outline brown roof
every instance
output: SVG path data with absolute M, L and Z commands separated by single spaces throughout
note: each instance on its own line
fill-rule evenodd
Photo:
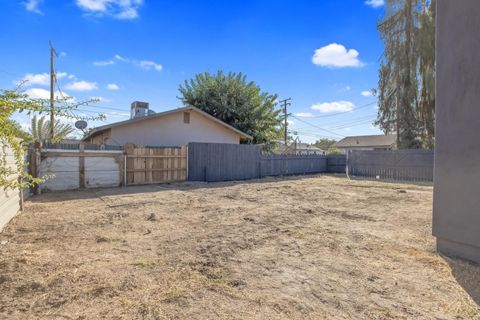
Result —
M 336 143 L 332 146 L 338 148 L 361 147 L 390 147 L 395 144 L 396 140 L 396 134 L 392 134 L 390 135 L 376 135 L 358 136 L 354 136 L 346 137 Z

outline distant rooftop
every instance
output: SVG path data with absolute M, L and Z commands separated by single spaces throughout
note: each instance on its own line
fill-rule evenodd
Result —
M 352 136 L 346 137 L 339 141 L 334 144 L 333 147 L 340 148 L 363 147 L 390 147 L 396 143 L 396 134 L 391 134 L 389 135 L 376 135 L 356 136 Z

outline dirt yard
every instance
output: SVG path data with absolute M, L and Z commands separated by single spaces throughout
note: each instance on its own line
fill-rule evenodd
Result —
M 0 236 L 0 319 L 375 319 L 480 319 L 480 267 L 436 255 L 431 229 L 432 187 L 349 180 L 331 176 L 312 176 L 230 183 L 187 183 L 45 194 L 31 198 L 26 205 L 26 211 L 14 219 Z

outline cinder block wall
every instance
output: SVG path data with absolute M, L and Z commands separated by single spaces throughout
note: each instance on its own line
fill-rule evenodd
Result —
M 437 249 L 443 253 L 468 259 L 480 263 L 480 134 L 479 130 L 480 118 L 480 0 L 437 0 L 437 70 L 436 93 L 436 131 L 433 221 L 433 233 L 437 238 Z

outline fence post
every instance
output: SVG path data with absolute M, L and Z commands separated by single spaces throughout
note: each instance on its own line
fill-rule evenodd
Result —
M 346 174 L 347 178 L 348 178 L 350 179 L 349 173 L 350 175 L 349 168 L 349 163 L 350 159 L 349 155 L 351 151 L 347 149 L 346 156 Z
M 80 142 L 79 147 L 79 185 L 80 189 L 81 189 L 85 188 L 85 159 L 84 146 L 85 148 L 84 142 Z

